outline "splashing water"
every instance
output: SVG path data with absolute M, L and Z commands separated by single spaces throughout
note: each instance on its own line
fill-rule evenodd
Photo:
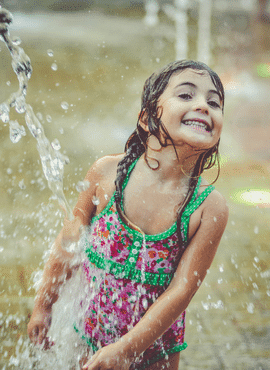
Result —
M 30 369 L 46 370 L 50 368 L 56 370 L 65 368 L 74 370 L 81 369 L 80 363 L 84 356 L 90 357 L 92 353 L 87 344 L 74 329 L 75 319 L 78 330 L 83 330 L 85 315 L 91 305 L 94 298 L 99 297 L 100 303 L 97 307 L 97 319 L 104 315 L 102 305 L 109 305 L 108 292 L 106 285 L 107 273 L 91 264 L 88 270 L 88 276 L 86 280 L 82 262 L 85 258 L 85 254 L 82 255 L 82 247 L 84 247 L 83 235 L 77 247 L 73 263 L 81 266 L 73 277 L 63 285 L 58 300 L 53 306 L 52 322 L 48 334 L 50 341 L 55 344 L 47 351 L 43 351 L 41 346 L 35 346 L 28 340 L 19 339 L 16 346 L 15 355 L 11 357 L 9 365 L 23 370 Z M 36 140 L 44 174 L 48 182 L 49 187 L 57 198 L 60 204 L 67 212 L 71 220 L 72 214 L 63 192 L 63 181 L 64 165 L 68 163 L 68 158 L 60 153 L 61 145 L 56 138 L 51 144 L 46 137 L 38 116 L 34 112 L 31 106 L 26 101 L 26 95 L 28 84 L 32 71 L 30 60 L 21 47 L 19 38 L 11 39 L 8 30 L 8 26 L 12 20 L 11 14 L 0 6 L 0 31 L 1 39 L 9 49 L 12 59 L 12 67 L 17 76 L 19 83 L 19 90 L 11 95 L 5 102 L 0 105 L 0 119 L 5 123 L 9 123 L 11 141 L 16 144 L 26 133 L 25 128 L 16 121 L 10 120 L 10 111 L 13 107 L 16 112 L 25 116 L 25 122 L 31 134 Z M 139 321 L 142 309 L 147 310 L 149 302 L 146 298 L 146 289 L 144 285 L 147 262 L 147 253 L 145 237 L 143 233 L 141 254 L 142 260 L 142 282 L 136 285 L 137 290 L 129 297 L 130 309 L 130 317 L 129 330 Z M 112 310 L 109 316 L 109 324 L 105 328 L 112 332 L 115 340 L 120 339 L 116 328 L 120 325 L 119 315 Z M 122 308 L 124 294 L 116 283 L 112 299 L 117 301 L 118 309 Z M 89 188 L 89 182 L 83 181 L 77 184 L 76 188 L 78 192 L 85 191 Z M 63 100 L 61 106 L 64 111 L 69 110 L 69 104 Z M 98 319 L 97 324 L 92 335 L 98 334 L 100 328 Z M 100 202 L 100 198 L 93 197 L 92 202 L 97 206 Z M 149 293 L 149 300 L 155 302 L 155 294 Z M 23 179 L 19 184 L 20 189 L 26 188 Z M 48 55 L 52 57 L 54 52 L 47 50 Z M 46 120 L 51 123 L 51 117 L 47 114 Z M 56 71 L 57 65 L 53 63 L 51 67 Z M 159 344 L 164 348 L 161 338 Z
M 18 122 L 10 119 L 11 110 L 14 108 L 17 113 L 24 115 L 25 122 L 28 129 L 37 142 L 37 146 L 44 174 L 48 182 L 49 187 L 58 201 L 60 205 L 66 212 L 69 219 L 73 218 L 72 212 L 63 192 L 63 182 L 64 166 L 69 163 L 69 159 L 60 152 L 61 146 L 56 138 L 51 144 L 45 135 L 43 127 L 40 121 L 43 118 L 35 114 L 31 105 L 26 102 L 27 85 L 32 73 L 32 69 L 29 57 L 25 54 L 24 50 L 20 47 L 21 41 L 18 37 L 12 39 L 7 28 L 12 21 L 12 15 L 0 6 L 0 40 L 4 42 L 10 52 L 12 60 L 12 67 L 19 81 L 19 88 L 17 92 L 11 94 L 9 98 L 0 105 L 0 119 L 4 124 L 9 123 L 10 137 L 12 143 L 16 143 L 20 141 L 22 137 L 26 135 L 25 127 Z M 26 340 L 21 337 L 16 344 L 15 353 L 10 359 L 9 366 L 22 369 L 39 369 L 39 370 L 52 368 L 57 369 L 67 368 L 80 369 L 80 357 L 85 355 L 87 346 L 80 338 L 74 330 L 71 321 L 72 317 L 78 317 L 81 308 L 76 303 L 82 300 L 86 293 L 91 297 L 88 291 L 82 291 L 79 287 L 78 281 L 79 273 L 67 283 L 63 286 L 61 298 L 55 308 L 56 314 L 53 315 L 53 324 L 49 332 L 49 336 L 57 343 L 48 351 L 42 350 L 42 346 L 35 346 L 31 344 L 29 339 Z M 68 250 L 76 252 L 73 263 L 77 264 L 81 257 L 78 248 L 78 244 L 67 245 Z M 63 102 L 62 109 L 68 109 L 68 103 Z M 23 180 L 18 184 L 21 189 L 25 188 Z M 73 295 L 77 294 L 74 300 L 70 301 L 71 290 Z M 39 275 L 36 287 L 38 287 L 41 277 Z M 46 116 L 47 121 L 51 122 L 51 116 Z M 48 56 L 53 55 L 52 51 L 48 51 Z M 56 70 L 55 66 L 52 65 L 52 69 Z M 87 184 L 83 184 L 86 190 Z M 63 337 L 68 339 L 63 341 Z
M 15 109 L 17 113 L 25 115 L 25 121 L 28 128 L 33 137 L 37 140 L 37 147 L 40 157 L 44 174 L 48 182 L 48 186 L 56 197 L 60 205 L 66 212 L 69 218 L 73 218 L 72 212 L 66 199 L 63 190 L 63 182 L 64 166 L 69 163 L 69 159 L 59 151 L 60 147 L 60 143 L 56 139 L 51 144 L 45 135 L 43 127 L 30 105 L 26 103 L 26 97 L 28 82 L 32 73 L 32 69 L 29 57 L 25 54 L 24 50 L 20 47 L 21 41 L 18 37 L 12 39 L 7 28 L 12 21 L 12 14 L 0 6 L 0 40 L 5 43 L 12 57 L 12 67 L 19 81 L 19 87 L 18 91 L 14 93 L 4 102 L 0 106 L 0 119 L 5 123 L 9 123 L 10 129 L 10 138 L 13 143 L 17 143 L 22 137 L 26 135 L 25 128 L 16 121 L 10 120 L 10 112 L 11 108 Z

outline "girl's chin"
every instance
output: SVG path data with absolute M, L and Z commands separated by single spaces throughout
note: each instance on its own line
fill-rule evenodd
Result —
M 182 138 L 182 142 L 184 142 L 187 144 L 199 149 L 208 149 L 214 146 L 215 144 L 213 141 L 213 137 L 208 135 L 204 135 L 196 133 L 195 133 L 191 135 L 183 135 Z

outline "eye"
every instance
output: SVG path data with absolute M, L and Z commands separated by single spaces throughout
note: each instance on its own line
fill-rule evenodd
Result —
M 178 95 L 181 99 L 185 100 L 189 100 L 192 99 L 192 94 L 188 93 L 182 93 Z
M 208 103 L 211 107 L 216 108 L 221 108 L 220 102 L 219 104 L 217 101 L 211 100 L 212 101 L 208 101 Z

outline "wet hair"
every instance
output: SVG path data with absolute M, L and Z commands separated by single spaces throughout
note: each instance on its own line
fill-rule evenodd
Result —
M 188 60 L 183 60 L 170 63 L 158 71 L 152 74 L 145 82 L 142 94 L 141 105 L 141 110 L 138 119 L 136 128 L 127 140 L 125 147 L 125 155 L 118 165 L 117 170 L 117 174 L 115 182 L 116 188 L 115 200 L 118 211 L 121 212 L 122 185 L 127 173 L 129 166 L 139 157 L 144 154 L 145 161 L 151 169 L 148 159 L 147 152 L 147 141 L 150 135 L 154 135 L 158 140 L 162 148 L 170 144 L 172 144 L 177 154 L 173 141 L 161 120 L 162 110 L 158 108 L 158 102 L 160 97 L 166 88 L 172 75 L 183 71 L 187 69 L 191 69 L 203 73 L 208 73 L 219 95 L 222 105 L 222 111 L 224 106 L 224 88 L 218 75 L 209 67 L 205 64 L 200 62 Z M 217 162 L 218 166 L 218 174 L 215 180 L 216 181 L 219 175 L 220 170 L 219 159 L 219 141 L 212 148 L 205 150 L 199 150 L 198 158 L 189 180 L 189 187 L 184 200 L 179 206 L 177 214 L 177 227 L 179 242 L 183 242 L 180 229 L 181 223 L 181 217 L 185 207 L 191 199 L 198 182 L 198 179 L 204 170 L 213 167 Z M 140 124 L 140 120 L 146 120 L 149 129 L 149 133 L 144 130 Z M 158 168 L 151 168 L 154 170 Z

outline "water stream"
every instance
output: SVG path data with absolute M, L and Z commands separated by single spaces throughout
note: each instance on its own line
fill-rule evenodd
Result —
M 19 87 L 18 91 L 14 93 L 4 102 L 0 106 L 0 119 L 5 123 L 9 123 L 10 127 L 10 138 L 13 143 L 17 143 L 22 137 L 26 135 L 24 127 L 20 125 L 17 121 L 10 120 L 10 109 L 15 108 L 16 112 L 25 115 L 25 121 L 28 128 L 33 137 L 37 140 L 37 146 L 42 166 L 43 172 L 48 182 L 48 186 L 56 197 L 60 205 L 66 212 L 69 218 L 72 219 L 72 212 L 66 199 L 63 190 L 63 182 L 64 166 L 69 163 L 69 158 L 60 152 L 61 145 L 56 138 L 51 144 L 46 136 L 42 125 L 35 114 L 31 105 L 26 103 L 26 97 L 28 82 L 32 73 L 32 69 L 29 57 L 25 53 L 23 49 L 19 46 L 20 42 L 16 36 L 13 40 L 10 36 L 8 27 L 12 20 L 12 15 L 5 8 L 0 8 L 0 38 L 6 45 L 10 52 L 12 59 L 12 67 L 19 81 Z

